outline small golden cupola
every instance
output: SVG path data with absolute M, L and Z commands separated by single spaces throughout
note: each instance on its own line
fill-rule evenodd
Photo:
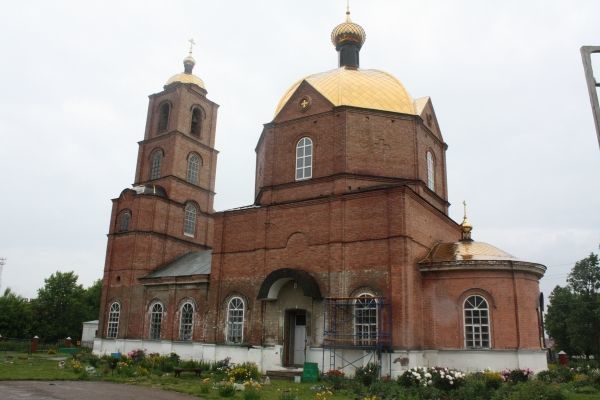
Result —
M 362 27 L 351 20 L 350 15 L 349 4 L 346 13 L 346 21 L 336 26 L 331 33 L 331 39 L 338 52 L 339 58 L 339 67 L 359 68 L 359 52 L 366 39 L 366 35 L 365 31 Z
M 473 227 L 469 221 L 467 217 L 466 206 L 466 201 L 463 201 L 464 211 L 464 215 L 463 220 L 460 226 L 461 226 L 461 230 L 462 234 L 461 241 L 472 241 L 471 234 Z
M 165 85 L 165 87 L 175 83 L 193 84 L 198 86 L 206 91 L 204 81 L 192 73 L 194 67 L 196 63 L 192 55 L 192 50 L 195 43 L 193 39 L 189 39 L 190 47 L 188 54 L 183 61 L 184 68 L 184 72 L 175 75 L 168 79 Z

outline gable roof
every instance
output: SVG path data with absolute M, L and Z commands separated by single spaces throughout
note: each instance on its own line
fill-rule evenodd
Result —
M 193 252 L 189 252 L 160 268 L 151 272 L 143 278 L 151 278 L 173 277 L 196 275 L 206 275 L 211 273 L 212 250 L 204 250 L 206 251 Z

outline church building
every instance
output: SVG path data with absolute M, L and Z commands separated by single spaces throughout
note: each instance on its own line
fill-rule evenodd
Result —
M 338 55 L 338 68 L 300 78 L 282 96 L 272 121 L 265 124 L 256 147 L 255 201 L 252 205 L 216 212 L 213 206 L 218 151 L 215 147 L 218 105 L 209 100 L 204 82 L 193 74 L 194 60 L 191 54 L 184 59 L 184 72 L 171 77 L 160 92 L 150 95 L 144 138 L 140 141 L 134 183 L 112 201 L 98 333 L 93 346 L 96 353 L 126 352 L 139 348 L 165 354 L 174 352 L 184 358 L 257 362 L 262 372 L 302 367 L 305 362 L 316 362 L 322 372 L 339 368 L 351 375 L 355 367 L 377 361 L 384 375 L 396 376 L 413 366 L 445 366 L 466 370 L 516 368 L 546 369 L 539 300 L 539 281 L 546 269 L 543 265 L 522 261 L 491 245 L 473 240 L 467 215 L 459 225 L 449 217 L 445 144 L 430 97 L 413 99 L 398 78 L 378 70 L 360 68 L 360 52 L 367 34 L 347 13 L 345 22 L 335 27 L 330 37 Z

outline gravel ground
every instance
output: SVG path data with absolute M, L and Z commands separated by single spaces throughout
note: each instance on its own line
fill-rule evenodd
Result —
M 198 398 L 193 396 L 155 389 L 130 385 L 101 382 L 55 381 L 50 382 L 44 381 L 0 381 L 0 400 L 108 400 L 128 400 L 132 399 L 157 400 L 189 400 Z

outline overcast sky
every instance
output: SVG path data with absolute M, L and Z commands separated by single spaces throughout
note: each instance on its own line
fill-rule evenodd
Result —
M 344 0 L 168 1 L 89 1 L 13 1 L 3 5 L 0 27 L 0 169 L 3 173 L 0 202 L 0 256 L 8 258 L 1 284 L 27 297 L 34 297 L 43 280 L 55 271 L 76 271 L 85 287 L 102 276 L 112 199 L 133 182 L 139 140 L 143 138 L 148 95 L 159 91 L 170 76 L 181 71 L 190 36 L 195 38 L 196 73 L 205 81 L 210 99 L 220 104 L 217 132 L 218 163 L 215 208 L 220 210 L 253 203 L 255 146 L 263 125 L 271 120 L 279 97 L 301 76 L 336 68 L 337 57 L 329 38 L 332 28 L 344 19 Z M 562 284 L 574 262 L 597 250 L 600 242 L 600 155 L 579 52 L 581 45 L 600 45 L 600 0 L 535 1 L 352 0 L 352 16 L 368 33 L 361 55 L 362 67 L 386 70 L 401 80 L 413 97 L 431 96 L 448 149 L 447 164 L 451 216 L 460 223 L 463 198 L 468 201 L 474 239 L 492 244 L 524 260 L 539 262 L 549 267 L 541 286 L 547 295 L 556 284 Z

